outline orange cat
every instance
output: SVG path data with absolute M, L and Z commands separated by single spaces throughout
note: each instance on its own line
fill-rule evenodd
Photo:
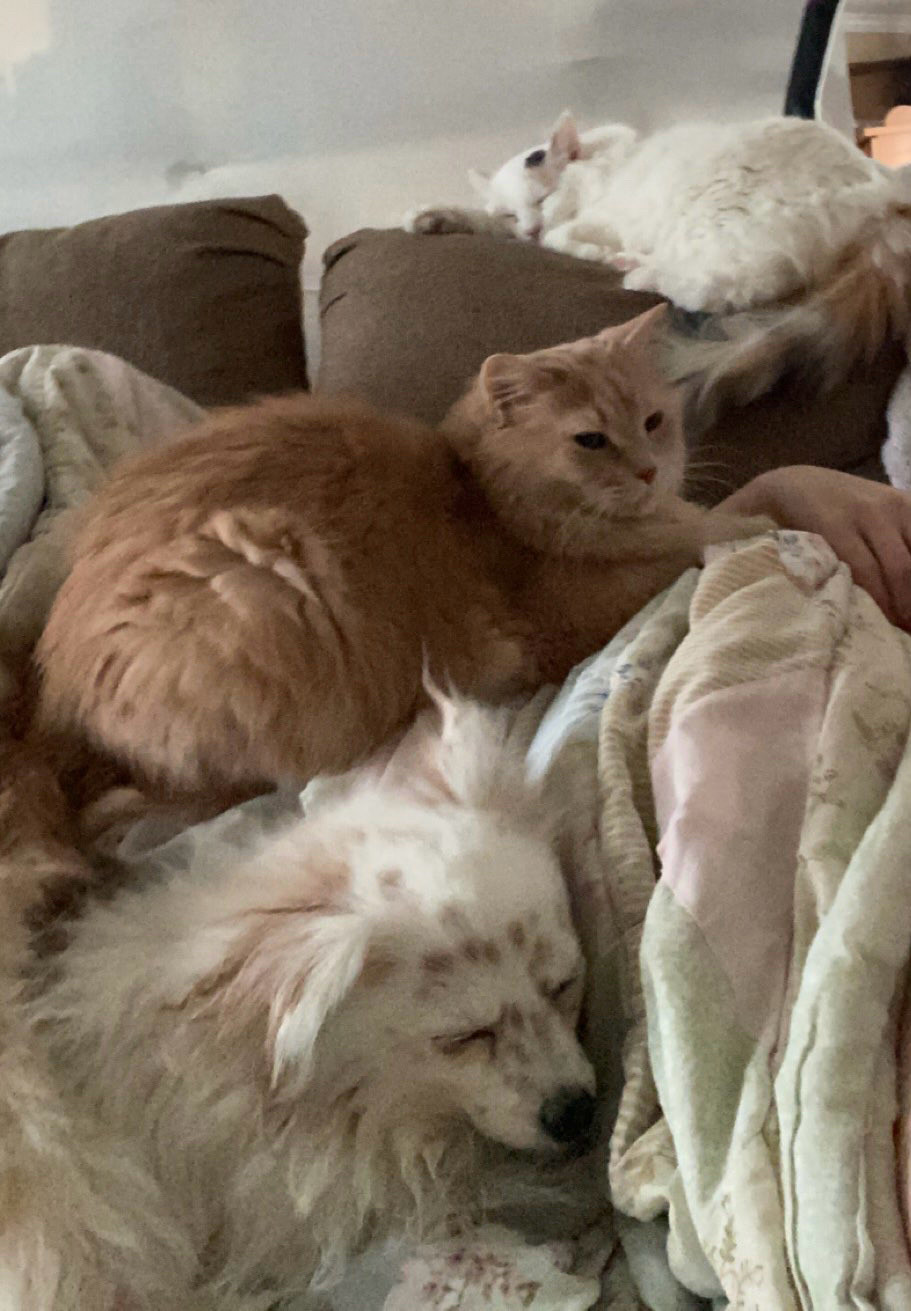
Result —
M 76 545 L 74 566 L 54 605 L 37 653 L 42 675 L 38 727 L 87 739 L 130 767 L 146 783 L 172 794 L 219 795 L 291 783 L 347 767 L 406 723 L 423 700 L 422 669 L 468 693 L 492 699 L 562 679 L 575 662 L 602 646 L 643 603 L 699 558 L 704 542 L 755 531 L 758 523 L 704 512 L 677 497 L 685 463 L 679 399 L 653 364 L 658 309 L 590 339 L 526 356 L 492 356 L 439 432 L 353 404 L 306 396 L 281 398 L 214 415 L 188 436 L 122 465 L 90 506 Z

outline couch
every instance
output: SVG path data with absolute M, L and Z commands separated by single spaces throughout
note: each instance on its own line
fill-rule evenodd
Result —
M 0 237 L 0 354 L 34 343 L 64 342 L 114 353 L 205 406 L 236 403 L 252 396 L 308 387 L 299 272 L 307 233 L 305 223 L 277 195 L 157 207 L 59 229 L 15 233 Z M 314 386 L 327 392 L 357 394 L 378 405 L 436 422 L 487 354 L 499 351 L 527 351 L 584 335 L 632 317 L 657 301 L 654 296 L 624 290 L 610 269 L 522 243 L 468 235 L 416 237 L 399 230 L 362 230 L 338 240 L 325 253 L 320 302 L 321 358 Z M 760 471 L 787 463 L 816 463 L 880 478 L 886 402 L 903 363 L 897 345 L 823 398 L 793 380 L 752 405 L 731 412 L 693 442 L 693 494 L 716 501 Z

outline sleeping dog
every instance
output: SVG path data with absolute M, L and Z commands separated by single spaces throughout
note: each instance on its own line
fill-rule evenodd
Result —
M 576 1037 L 584 968 L 540 790 L 526 778 L 523 754 L 508 735 L 509 714 L 436 695 L 437 705 L 382 762 L 356 772 L 300 817 L 247 849 L 202 847 L 189 867 L 88 899 L 36 958 L 27 1009 L 31 1035 L 50 1064 L 86 1185 L 61 1218 L 62 1198 L 48 1196 L 38 1151 L 19 1164 L 29 1201 L 19 1227 L 21 1259 L 40 1251 L 59 1274 L 27 1307 L 59 1311 L 267 1307 L 338 1275 L 352 1252 L 382 1234 L 429 1233 L 437 1224 L 472 1218 L 483 1203 L 480 1163 L 487 1141 L 555 1162 L 578 1154 L 592 1137 L 595 1077 Z

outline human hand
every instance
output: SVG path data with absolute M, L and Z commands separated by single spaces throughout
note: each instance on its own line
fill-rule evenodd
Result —
M 782 527 L 817 533 L 828 542 L 839 559 L 849 566 L 853 579 L 871 595 L 890 621 L 911 632 L 911 494 L 835 470 L 812 466 L 790 466 L 761 474 L 722 503 L 724 509 L 748 514 L 767 513 Z

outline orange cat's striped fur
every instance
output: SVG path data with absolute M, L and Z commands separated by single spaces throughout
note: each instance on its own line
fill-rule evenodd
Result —
M 678 498 L 684 460 L 679 399 L 652 364 L 659 310 L 593 338 L 526 356 L 492 356 L 439 432 L 353 404 L 305 396 L 284 398 L 214 415 L 190 435 L 122 465 L 90 506 L 76 544 L 74 566 L 55 603 L 37 654 L 42 676 L 37 726 L 93 743 L 128 766 L 139 779 L 170 794 L 219 795 L 290 783 L 348 766 L 408 722 L 423 699 L 422 668 L 466 693 L 494 698 L 562 679 L 575 662 L 600 647 L 644 602 L 700 557 L 703 543 L 756 528 L 730 516 L 706 514 Z

